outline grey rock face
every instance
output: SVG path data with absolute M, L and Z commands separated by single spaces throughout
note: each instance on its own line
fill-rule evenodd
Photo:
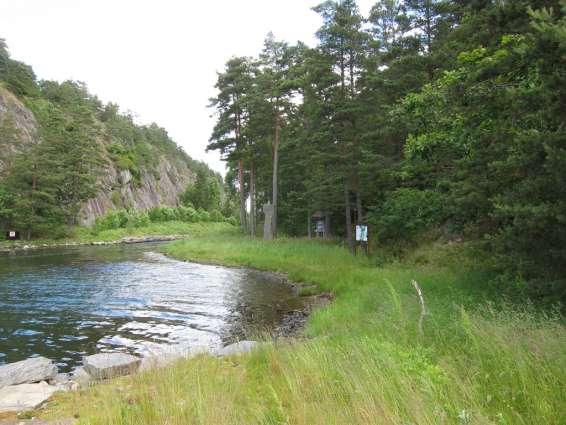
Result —
M 1 388 L 13 385 L 33 383 L 51 380 L 55 378 L 58 372 L 57 368 L 52 362 L 52 361 L 44 357 L 37 357 L 22 361 L 5 365 L 0 367 L 0 388 Z
M 117 170 L 114 165 L 109 165 L 101 175 L 99 182 L 101 189 L 97 196 L 87 201 L 81 210 L 80 221 L 82 225 L 91 225 L 97 217 L 101 216 L 111 210 L 127 207 L 140 211 L 144 211 L 161 204 L 169 206 L 179 206 L 179 194 L 184 191 L 189 183 L 194 182 L 196 174 L 184 161 L 163 155 L 160 159 L 154 171 L 141 170 L 139 185 L 134 182 L 130 172 Z M 116 202 L 118 197 L 120 202 Z
M 57 388 L 49 385 L 45 382 L 34 384 L 25 384 L 5 387 L 0 390 L 0 413 L 13 412 L 18 412 L 35 409 L 49 399 L 57 390 Z
M 20 143 L 14 144 L 0 144 L 0 171 L 2 171 L 8 162 L 7 160 L 13 155 L 24 151 L 34 144 L 38 142 L 37 133 L 36 129 L 37 125 L 35 118 L 32 112 L 23 105 L 23 103 L 7 90 L 0 86 L 0 123 L 5 119 L 11 119 L 18 132 Z
M 118 353 L 102 353 L 89 356 L 83 358 L 84 368 L 89 375 L 98 380 L 111 378 L 130 374 L 136 371 L 139 367 L 141 362 L 140 358 L 128 354 Z
M 237 355 L 246 353 L 250 352 L 254 349 L 259 347 L 261 344 L 256 341 L 241 341 L 227 346 L 218 351 L 218 356 L 226 356 Z

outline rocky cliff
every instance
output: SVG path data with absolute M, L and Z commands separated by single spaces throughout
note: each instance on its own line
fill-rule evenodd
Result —
M 10 135 L 0 131 L 0 174 L 7 165 L 7 160 L 15 154 L 23 152 L 38 141 L 37 134 L 37 123 L 34 114 L 28 109 L 23 104 L 19 99 L 6 89 L 0 84 L 0 128 L 6 128 L 10 127 Z
M 80 223 L 86 225 L 92 224 L 96 217 L 103 215 L 110 210 L 125 208 L 131 208 L 139 210 L 146 210 L 158 205 L 178 206 L 179 196 L 194 179 L 196 174 L 194 168 L 197 163 L 182 152 L 168 146 L 165 150 L 158 145 L 151 147 L 151 166 L 137 163 L 134 176 L 131 170 L 123 166 L 109 150 L 109 146 L 118 144 L 119 140 L 106 129 L 104 123 L 96 122 L 101 131 L 97 141 L 101 157 L 101 168 L 96 171 L 98 187 L 97 195 L 84 204 L 78 218 Z M 19 154 L 24 154 L 36 144 L 41 143 L 38 121 L 31 110 L 17 97 L 0 84 L 0 131 L 0 159 L 0 176 L 7 171 L 10 159 Z M 166 141 L 173 145 L 173 141 Z
M 185 190 L 188 184 L 194 181 L 195 174 L 186 164 L 179 160 L 163 156 L 159 161 L 157 168 L 151 172 L 146 170 L 142 171 L 139 182 L 135 180 L 129 170 L 119 170 L 112 166 L 106 168 L 104 177 L 100 178 L 100 190 L 98 196 L 88 201 L 82 209 L 80 220 L 83 225 L 90 225 L 96 217 L 103 215 L 109 210 L 124 208 L 132 208 L 138 210 L 146 210 L 158 205 L 178 206 L 180 193 Z

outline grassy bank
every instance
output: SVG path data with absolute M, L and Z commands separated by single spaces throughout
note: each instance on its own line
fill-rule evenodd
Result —
M 74 244 L 78 243 L 107 242 L 118 241 L 123 238 L 128 237 L 159 236 L 179 235 L 183 236 L 208 234 L 211 232 L 228 231 L 234 227 L 227 223 L 202 222 L 194 223 L 190 223 L 179 221 L 169 221 L 167 222 L 150 223 L 141 227 L 130 227 L 106 230 L 95 232 L 93 229 L 84 227 L 77 227 L 71 230 L 69 237 L 58 239 L 40 239 L 9 241 L 4 240 L 0 241 L 0 249 L 28 246 L 57 245 Z
M 288 273 L 292 280 L 316 283 L 321 290 L 330 291 L 335 295 L 334 303 L 313 315 L 305 332 L 307 339 L 296 343 L 276 343 L 247 356 L 228 359 L 216 359 L 205 356 L 181 362 L 168 369 L 141 374 L 82 392 L 60 396 L 47 413 L 52 416 L 78 416 L 80 424 L 176 424 L 305 424 L 566 424 L 566 329 L 558 313 L 537 311 L 530 305 L 517 306 L 494 297 L 489 281 L 493 277 L 473 260 L 464 249 L 452 246 L 434 246 L 416 252 L 402 264 L 391 264 L 378 268 L 363 258 L 353 258 L 335 245 L 284 238 L 272 243 L 251 240 L 224 228 L 170 244 L 169 253 L 179 258 L 249 266 Z M 423 334 L 418 333 L 419 301 L 410 283 L 415 278 L 422 287 L 429 312 L 425 320 Z

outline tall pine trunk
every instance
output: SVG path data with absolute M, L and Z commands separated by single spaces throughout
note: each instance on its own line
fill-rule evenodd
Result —
M 254 238 L 256 235 L 256 216 L 255 185 L 255 165 L 252 159 L 250 162 L 250 235 Z
M 358 224 L 364 223 L 363 222 L 363 214 L 361 196 L 359 190 L 356 190 L 356 202 L 357 216 L 357 220 Z
M 425 0 L 425 7 L 426 31 L 427 45 L 427 51 L 426 53 L 428 57 L 427 66 L 427 70 L 430 82 L 434 77 L 434 69 L 430 59 L 431 55 L 432 47 L 432 36 L 433 38 L 432 30 L 433 32 L 432 25 L 432 12 L 431 8 L 432 8 L 431 0 Z
M 325 231 L 324 235 L 325 239 L 331 239 L 332 237 L 331 224 L 331 220 L 330 213 L 331 212 L 327 211 L 324 213 L 325 217 L 325 225 L 324 229 Z
M 363 222 L 363 215 L 362 202 L 360 193 L 358 188 L 356 192 L 356 202 L 357 216 L 357 220 L 358 224 L 362 224 Z M 364 254 L 368 254 L 368 246 L 367 242 L 366 242 L 361 241 L 360 244 L 361 249 Z
M 349 187 L 346 177 L 344 180 L 344 196 L 345 208 L 346 230 L 346 236 L 349 249 L 351 254 L 355 254 L 355 247 L 353 239 L 352 230 L 351 212 L 350 199 Z
M 244 187 L 244 174 L 243 161 L 241 158 L 239 161 L 239 180 L 240 202 L 240 221 L 241 225 L 244 230 L 246 229 L 246 203 Z
M 30 198 L 31 200 L 31 219 L 34 220 L 35 218 L 35 193 L 37 189 L 37 166 L 34 162 L 32 169 L 33 169 L 32 176 L 32 185 Z M 26 236 L 27 240 L 30 240 L 32 236 L 32 224 L 28 223 L 27 233 Z
M 280 118 L 279 111 L 278 108 L 276 114 L 275 131 L 273 149 L 273 165 L 272 188 L 272 201 L 273 207 L 272 228 L 272 235 L 274 239 L 277 234 L 277 221 L 278 217 L 277 213 L 278 199 L 278 161 L 279 159 L 278 152 L 280 141 Z

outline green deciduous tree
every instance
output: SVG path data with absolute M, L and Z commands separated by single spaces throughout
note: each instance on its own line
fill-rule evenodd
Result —
M 180 198 L 183 205 L 192 206 L 197 209 L 202 209 L 210 212 L 220 209 L 220 183 L 217 176 L 212 176 L 203 169 L 199 169 L 197 172 L 195 183 L 189 185 L 186 190 L 182 194 Z

